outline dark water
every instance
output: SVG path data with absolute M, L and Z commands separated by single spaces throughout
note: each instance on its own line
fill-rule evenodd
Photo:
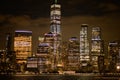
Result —
M 0 78 L 0 80 L 120 80 L 120 78 L 118 77 L 109 77 L 111 76 L 107 77 L 93 76 L 88 76 L 74 75 L 16 75 L 18 76 L 14 75 L 16 76 L 10 75 L 1 75 Z

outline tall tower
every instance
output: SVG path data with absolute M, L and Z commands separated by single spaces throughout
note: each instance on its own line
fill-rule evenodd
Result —
M 60 47 L 61 41 L 61 31 L 60 27 L 61 23 L 61 5 L 57 3 L 59 2 L 56 0 L 55 0 L 53 4 L 51 5 L 50 18 L 50 31 L 54 36 L 53 44 L 53 48 L 52 55 L 54 56 L 53 59 L 54 60 L 56 60 L 52 62 L 55 62 L 54 65 L 53 69 L 56 69 L 58 64 L 62 63 L 61 62 L 61 51 Z
M 57 0 L 55 0 L 54 4 L 51 5 L 50 19 L 50 32 L 57 34 L 61 34 L 61 28 L 60 30 L 61 20 L 61 6 L 62 5 L 58 4 Z
M 80 38 L 80 60 L 81 68 L 87 68 L 88 64 L 90 61 L 89 47 L 88 36 L 88 25 L 87 24 L 83 24 L 81 25 Z M 83 69 L 83 71 L 84 71 L 84 70 Z

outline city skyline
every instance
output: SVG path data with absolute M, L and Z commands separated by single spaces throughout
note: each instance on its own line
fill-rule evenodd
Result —
M 87 1 L 79 0 L 81 1 L 76 0 L 76 1 L 72 3 L 73 0 L 69 1 L 64 1 L 52 0 L 48 2 L 49 6 L 49 10 L 44 7 L 44 6 L 47 1 L 40 1 L 36 0 L 33 2 L 32 0 L 28 1 L 29 0 L 24 0 L 17 2 L 13 0 L 15 2 L 11 3 L 6 3 L 6 0 L 5 1 L 1 1 L 7 5 L 8 6 L 0 5 L 4 8 L 0 8 L 2 12 L 1 11 L 0 18 L 0 28 L 1 30 L 0 35 L 1 47 L 0 45 L 1 57 L 1 64 L 3 64 L 3 66 L 1 66 L 1 70 L 6 72 L 10 70 L 11 69 L 22 72 L 23 73 L 28 70 L 29 72 L 28 67 L 30 70 L 30 66 L 31 64 L 31 69 L 35 69 L 34 71 L 38 73 L 51 72 L 58 72 L 60 71 L 62 73 L 67 70 L 70 71 L 74 71 L 74 73 L 79 72 L 92 72 L 99 73 L 108 71 L 115 72 L 119 72 L 120 68 L 119 59 L 120 47 L 119 43 L 120 39 L 120 36 L 118 35 L 120 31 L 119 24 L 119 14 L 120 10 L 119 1 L 112 1 L 114 0 L 106 1 L 96 1 L 92 2 L 88 0 Z M 118 43 L 111 42 L 109 41 L 114 41 L 119 39 Z M 36 2 L 40 2 L 41 4 L 42 5 L 38 6 Z M 40 8 L 40 12 L 35 12 Z M 47 15 L 47 13 L 48 11 L 49 13 L 49 19 Z M 43 39 L 43 41 L 40 41 L 40 38 Z M 47 10 L 45 14 L 44 10 Z M 14 53 L 15 54 L 10 54 L 10 53 Z M 90 4 L 87 3 L 89 2 Z M 67 12 L 68 14 L 65 13 Z M 108 44 L 113 44 L 111 45 Z
M 120 2 L 118 0 L 114 1 L 112 0 L 108 1 L 94 1 L 92 2 L 90 0 L 82 1 L 84 0 L 80 0 L 72 1 L 74 0 L 68 1 L 60 0 L 62 1 L 59 1 L 62 7 L 62 20 L 61 18 L 62 25 L 61 23 L 62 39 L 64 41 L 68 41 L 69 38 L 73 36 L 78 37 L 79 39 L 79 34 L 81 27 L 80 29 L 81 24 L 88 24 L 89 32 L 91 32 L 90 28 L 91 29 L 93 27 L 101 27 L 102 33 L 102 39 L 106 41 L 120 40 L 120 36 L 118 35 L 120 31 L 119 29 L 120 23 L 119 25 L 120 9 L 120 5 L 119 7 Z M 15 30 L 32 30 L 33 34 L 33 39 L 34 44 L 37 44 L 38 38 L 39 36 L 43 36 L 46 33 L 50 31 L 49 26 L 50 28 L 50 21 L 49 17 L 50 13 L 50 5 L 52 1 L 47 1 L 49 0 L 43 1 L 35 0 L 33 4 L 32 3 L 33 1 L 31 0 L 15 1 L 12 2 L 5 0 L 1 2 L 0 13 L 1 11 L 0 18 L 0 31 L 1 29 L 0 36 L 0 41 L 5 41 L 6 35 L 6 33 L 14 33 Z M 4 46 L 5 42 L 1 43 L 0 49 L 4 49 Z M 86 2 L 91 2 L 91 3 L 90 4 Z M 95 10 L 94 7 L 94 6 L 96 6 Z M 91 5 L 94 4 L 93 6 Z M 98 3 L 98 7 L 97 5 Z M 19 2 L 21 3 L 18 3 Z M 5 6 L 6 5 L 8 6 Z

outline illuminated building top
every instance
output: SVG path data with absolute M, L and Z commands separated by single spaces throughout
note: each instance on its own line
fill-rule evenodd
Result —
M 61 52 L 60 53 L 61 49 L 60 51 L 61 37 L 61 5 L 57 3 L 59 2 L 56 0 L 54 0 L 54 4 L 51 5 L 50 18 L 50 32 L 52 33 L 52 34 L 51 34 L 47 35 L 46 34 L 46 39 L 44 39 L 48 42 L 49 42 L 53 49 L 52 54 L 54 56 L 53 59 L 52 66 L 53 64 L 52 69 L 55 69 L 60 62 L 61 62 L 60 58 Z M 51 35 L 51 37 L 48 36 Z M 52 36 L 52 35 L 53 33 L 53 37 Z
M 78 38 L 76 37 L 72 37 L 68 40 L 71 41 L 69 42 L 78 41 Z
M 50 18 L 51 16 L 50 21 L 51 25 L 50 26 L 50 32 L 58 34 L 61 34 L 60 26 L 61 22 L 61 5 L 59 4 L 57 4 L 57 0 L 55 0 L 55 4 L 52 4 L 51 7 Z
M 80 38 L 80 54 L 85 55 L 85 54 L 89 54 L 89 46 L 88 37 L 87 39 L 88 35 L 87 37 L 88 33 L 88 25 L 87 24 L 83 24 L 81 25 Z
M 100 27 L 93 27 L 92 30 L 92 40 L 101 40 L 101 31 Z
M 32 31 L 22 30 L 17 30 L 14 32 L 18 32 L 23 33 L 21 32 L 26 33 L 32 33 Z
M 92 30 L 92 40 L 91 38 L 92 42 L 92 47 L 91 51 L 94 52 L 100 53 L 102 50 L 102 44 L 101 35 L 101 31 L 100 27 L 93 27 Z

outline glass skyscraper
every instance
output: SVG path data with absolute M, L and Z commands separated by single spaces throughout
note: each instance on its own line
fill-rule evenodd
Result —
M 56 0 L 55 1 L 51 6 L 50 17 L 50 32 L 54 35 L 53 46 L 53 50 L 52 54 L 54 55 L 54 60 L 56 60 L 56 63 L 54 64 L 54 68 L 56 68 L 58 64 L 62 63 L 61 62 L 61 57 L 60 59 L 61 53 L 61 48 L 60 50 L 61 40 L 61 5 L 57 3 L 59 2 Z
M 54 4 L 51 5 L 50 19 L 50 32 L 57 34 L 61 34 L 61 28 L 60 30 L 61 22 L 61 5 L 57 3 L 57 0 L 56 0 Z

